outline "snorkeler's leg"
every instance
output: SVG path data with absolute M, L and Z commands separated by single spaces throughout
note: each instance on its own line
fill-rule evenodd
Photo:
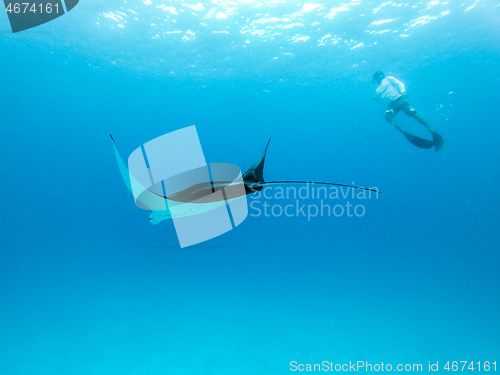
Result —
M 444 141 L 441 135 L 431 127 L 424 117 L 417 113 L 414 109 L 409 106 L 410 107 L 403 109 L 404 113 L 411 117 L 415 118 L 418 122 L 425 126 L 430 132 L 432 134 L 434 146 L 437 153 L 443 146 L 444 145 Z
M 394 118 L 394 112 L 390 110 L 389 109 L 386 113 L 386 119 L 389 123 L 403 134 L 411 143 L 420 148 L 424 148 L 427 149 L 431 148 L 436 144 L 432 141 L 431 141 L 415 136 L 408 132 L 402 129 Z
M 385 119 L 394 127 L 398 130 L 403 133 L 405 133 L 405 131 L 400 127 L 398 123 L 395 119 L 394 113 L 392 111 L 388 110 L 385 115 Z
M 401 108 L 401 109 L 407 116 L 412 117 L 417 120 L 420 124 L 424 125 L 431 133 L 435 131 L 434 130 L 423 116 L 421 116 L 407 101 Z
M 425 118 L 416 112 L 412 115 L 411 116 L 413 117 L 420 123 L 426 127 L 431 133 L 435 131 L 434 130 L 426 120 Z

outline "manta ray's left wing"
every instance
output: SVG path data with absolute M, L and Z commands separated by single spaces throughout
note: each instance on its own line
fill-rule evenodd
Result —
M 166 218 L 170 218 L 170 214 L 169 207 L 165 198 L 147 189 L 143 188 L 143 192 L 137 198 L 136 204 L 141 208 L 152 211 L 159 210 L 162 212 L 162 216 Z M 115 142 L 112 136 L 110 134 L 114 147 L 115 155 L 121 176 L 126 186 L 132 195 L 134 196 L 132 186 L 136 187 L 142 185 L 131 175 L 129 170 L 122 158 L 118 150 Z
M 129 171 L 122 158 L 117 148 L 116 143 L 113 138 L 111 134 L 110 135 L 113 144 L 116 158 L 120 172 L 122 178 L 129 191 L 132 193 L 132 189 L 130 179 L 130 175 Z
M 226 205 L 226 201 L 216 202 L 201 202 L 201 204 L 197 202 L 179 202 L 171 200 L 163 196 L 146 189 L 137 199 L 140 208 L 149 209 L 153 212 L 150 216 L 151 223 L 155 224 L 163 220 L 172 218 L 172 214 L 169 208 L 176 207 L 173 217 L 183 217 L 195 215 L 211 211 L 219 207 Z M 139 182 L 131 175 L 129 170 L 118 150 L 115 141 L 110 134 L 114 147 L 115 155 L 122 179 L 133 196 L 132 184 L 139 185 Z M 162 207 L 162 209 L 155 209 L 155 207 Z M 229 199 L 229 202 L 235 199 Z

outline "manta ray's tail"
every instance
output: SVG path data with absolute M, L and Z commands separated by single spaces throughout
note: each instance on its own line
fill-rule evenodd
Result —
M 293 181 L 287 180 L 267 182 L 264 179 L 263 173 L 266 154 L 271 139 L 270 138 L 263 152 L 260 157 L 252 166 L 243 176 L 243 180 L 251 186 L 255 184 L 262 187 L 264 186 L 278 184 L 311 184 L 328 185 L 344 187 L 370 191 L 381 193 L 375 188 L 367 188 L 349 185 L 328 182 L 308 181 Z
M 260 157 L 243 176 L 243 180 L 247 182 L 261 185 L 265 183 L 264 177 L 263 175 L 265 159 L 267 151 L 271 138 L 270 138 L 263 152 Z

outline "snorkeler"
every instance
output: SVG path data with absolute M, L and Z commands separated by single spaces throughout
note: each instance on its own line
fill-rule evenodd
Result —
M 373 76 L 372 82 L 377 85 L 375 97 L 374 97 L 377 102 L 388 105 L 385 117 L 390 124 L 405 135 L 408 140 L 417 147 L 429 149 L 435 147 L 436 152 L 440 150 L 444 143 L 443 139 L 428 123 L 410 104 L 407 99 L 404 84 L 392 76 L 386 77 L 382 71 L 377 71 Z M 433 137 L 433 142 L 413 135 L 402 129 L 394 118 L 400 111 L 404 112 L 407 115 L 414 118 L 429 130 Z

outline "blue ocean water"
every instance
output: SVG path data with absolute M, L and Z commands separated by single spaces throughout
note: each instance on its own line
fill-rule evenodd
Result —
M 367 361 L 372 364 L 420 364 L 426 373 L 431 360 L 444 373 L 446 361 L 481 361 L 500 362 L 500 270 L 498 218 L 500 119 L 497 100 L 500 77 L 500 2 L 493 0 L 402 2 L 363 1 L 310 3 L 246 0 L 204 2 L 111 0 L 104 2 L 81 1 L 71 12 L 49 23 L 12 35 L 6 13 L 0 12 L 1 124 L 0 149 L 1 220 L 0 281 L 0 375 L 251 374 L 283 374 L 297 372 L 291 365 Z M 147 140 L 195 124 L 207 161 L 234 163 L 244 170 L 254 164 L 271 136 L 264 174 L 267 180 L 314 180 L 379 188 L 383 192 L 372 199 L 340 198 L 326 203 L 363 205 L 363 215 L 319 216 L 258 214 L 252 207 L 245 222 L 226 234 L 196 246 L 180 249 L 172 220 L 151 226 L 147 212 L 136 207 L 120 176 L 109 137 L 112 133 L 124 158 Z M 373 100 L 372 74 L 379 69 L 405 83 L 410 103 L 444 136 L 445 145 L 439 153 L 414 147 L 384 120 L 385 108 Z M 423 127 L 403 114 L 397 115 L 400 125 L 422 137 L 430 137 Z M 280 199 L 270 193 L 257 204 L 275 206 L 297 205 L 296 198 Z M 321 205 L 317 197 L 299 200 L 299 205 Z

